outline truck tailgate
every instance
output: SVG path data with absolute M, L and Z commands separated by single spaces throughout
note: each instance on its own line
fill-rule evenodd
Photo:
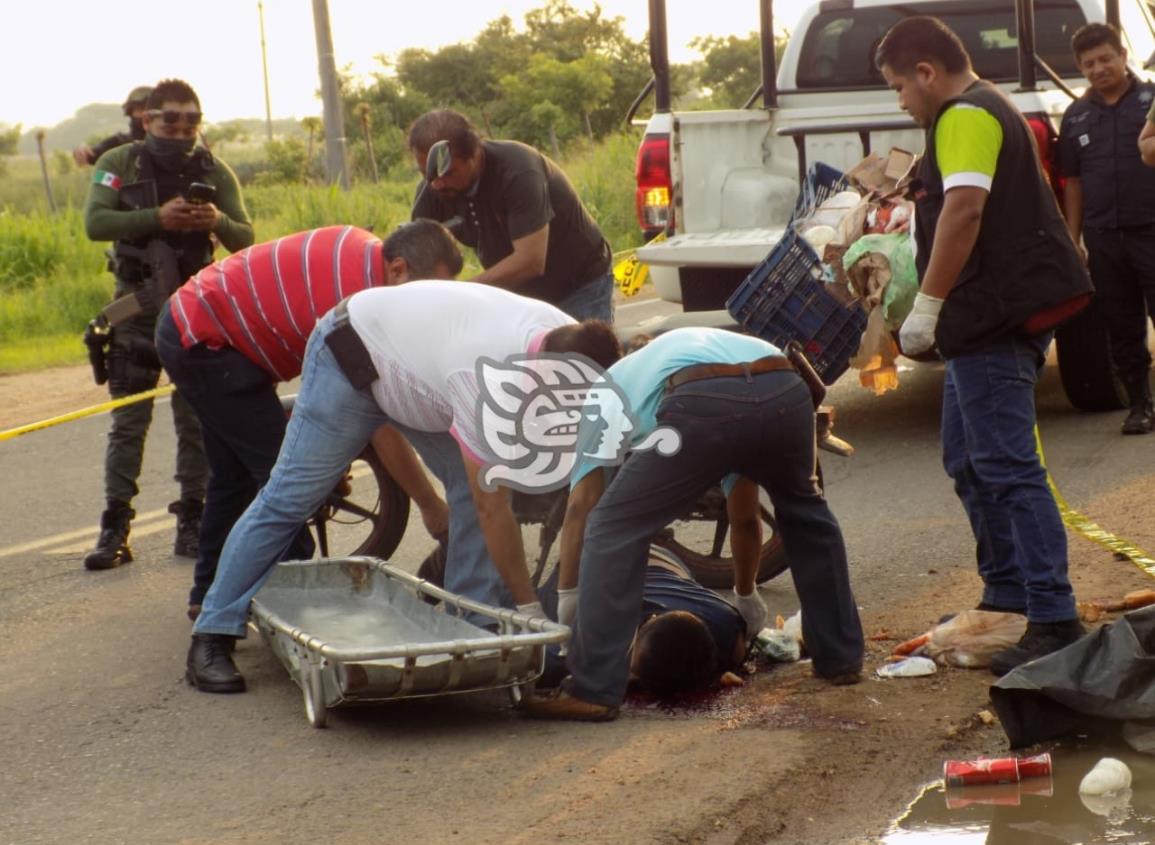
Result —
M 654 266 L 754 267 L 763 259 L 778 242 L 785 230 L 782 226 L 767 228 L 739 229 L 721 231 L 678 234 L 660 242 L 646 245 L 637 250 L 638 259 Z

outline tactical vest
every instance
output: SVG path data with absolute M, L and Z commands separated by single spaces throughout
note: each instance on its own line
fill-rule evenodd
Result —
M 993 182 L 983 211 L 977 241 L 953 288 L 944 301 L 936 331 L 936 345 L 945 359 L 973 352 L 1010 335 L 1022 333 L 1028 318 L 1093 291 L 1092 283 L 1073 243 L 1041 165 L 1033 136 L 1022 115 L 998 88 L 982 80 L 943 105 L 927 133 L 925 153 L 917 173 L 925 189 L 916 202 L 917 265 L 921 279 L 926 271 L 945 194 L 935 152 L 935 127 L 948 107 L 959 102 L 970 103 L 992 114 L 1002 127 L 1003 137 Z
M 135 160 L 137 167 L 137 181 L 123 186 L 119 193 L 119 207 L 125 210 L 159 207 L 174 197 L 184 195 L 192 182 L 203 182 L 215 168 L 215 162 L 209 150 L 197 148 L 178 172 L 157 166 L 143 142 L 133 143 L 130 165 Z M 170 245 L 176 252 L 182 277 L 187 279 L 212 261 L 212 242 L 208 232 L 172 232 L 163 230 L 140 238 L 117 241 L 114 248 L 116 256 L 116 275 L 123 281 L 132 283 L 141 281 L 145 274 L 139 258 L 139 251 L 156 238 Z

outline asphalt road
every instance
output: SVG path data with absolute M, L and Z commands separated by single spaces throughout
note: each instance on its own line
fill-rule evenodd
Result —
M 692 827 L 733 800 L 756 796 L 759 785 L 804 753 L 805 733 L 790 729 L 759 731 L 767 758 L 757 779 L 704 767 L 677 770 L 676 760 L 704 742 L 717 754 L 749 754 L 747 732 L 717 733 L 705 718 L 628 717 L 603 727 L 527 723 L 512 713 L 500 692 L 332 712 L 328 731 L 312 730 L 304 719 L 299 693 L 271 652 L 255 637 L 240 644 L 236 659 L 251 684 L 248 694 L 225 697 L 196 693 L 181 681 L 189 626 L 183 614 L 192 561 L 171 558 L 172 520 L 163 510 L 173 498 L 171 414 L 164 401 L 148 448 L 133 536 L 137 562 L 110 572 L 87 573 L 80 561 L 97 533 L 105 416 L 82 420 L 0 444 L 0 496 L 6 504 L 0 535 L 0 843 L 68 843 L 346 842 L 536 841 L 662 841 L 670 831 Z M 824 460 L 828 496 L 845 532 L 857 596 L 865 611 L 886 604 L 895 593 L 922 588 L 936 572 L 973 566 L 972 541 L 940 463 L 936 431 L 942 381 L 939 367 L 919 365 L 903 373 L 899 390 L 877 398 L 846 377 L 830 393 L 838 412 L 836 431 L 858 448 L 853 458 Z M 1049 464 L 1063 493 L 1076 508 L 1150 473 L 1150 442 L 1118 436 L 1116 415 L 1081 415 L 1065 404 L 1054 365 L 1048 367 L 1039 391 L 1040 426 Z M 393 561 L 414 570 L 431 545 L 414 517 Z M 789 614 L 796 601 L 786 578 L 762 588 L 773 611 Z M 637 303 L 619 312 L 619 321 L 638 320 L 672 308 L 660 303 Z M 668 801 L 653 801 L 654 784 L 677 788 Z

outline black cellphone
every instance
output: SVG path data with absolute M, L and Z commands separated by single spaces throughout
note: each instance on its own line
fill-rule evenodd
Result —
M 214 185 L 198 182 L 192 182 L 189 187 L 185 197 L 188 202 L 196 204 L 202 204 L 211 202 L 215 198 L 216 189 Z

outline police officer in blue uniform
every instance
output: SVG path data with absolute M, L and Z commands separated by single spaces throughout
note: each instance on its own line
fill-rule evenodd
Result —
M 1138 79 L 1127 67 L 1127 54 L 1117 30 L 1108 24 L 1090 23 L 1077 30 L 1071 42 L 1078 65 L 1090 84 L 1084 95 L 1070 106 L 1063 117 L 1060 134 L 1062 172 L 1065 176 L 1064 213 L 1074 241 L 1084 240 L 1089 269 L 1097 290 L 1096 303 L 1109 328 L 1113 363 L 1128 392 L 1129 412 L 1121 428 L 1124 434 L 1151 433 L 1154 421 L 1149 379 L 1151 356 L 1147 346 L 1148 314 L 1155 316 L 1155 171 L 1142 163 L 1138 142 L 1155 98 L 1155 83 Z

